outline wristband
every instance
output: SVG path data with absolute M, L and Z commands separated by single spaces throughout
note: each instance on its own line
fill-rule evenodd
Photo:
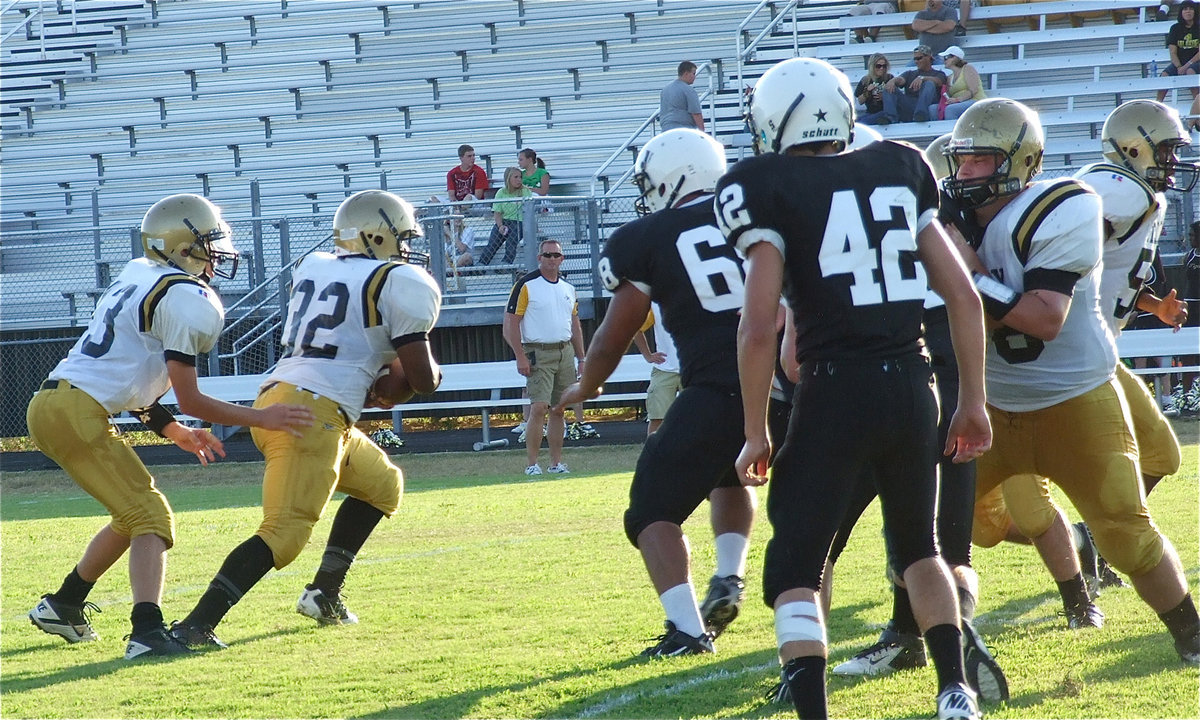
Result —
M 984 311 L 995 320 L 999 321 L 1013 309 L 1019 301 L 1021 294 L 992 277 L 975 271 L 972 276 L 973 282 L 981 297 Z
M 176 421 L 173 415 L 160 404 L 156 403 L 150 407 L 134 411 L 139 421 L 152 431 L 162 437 L 166 437 L 163 433 L 163 429 L 170 423 Z

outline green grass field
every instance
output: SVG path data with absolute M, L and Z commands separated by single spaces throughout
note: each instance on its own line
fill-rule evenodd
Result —
M 650 663 L 635 657 L 661 629 L 661 612 L 637 553 L 624 539 L 621 520 L 637 446 L 567 450 L 573 474 L 526 481 L 522 451 L 398 457 L 409 482 L 401 511 L 378 528 L 350 573 L 344 594 L 361 624 L 324 629 L 294 611 L 295 601 L 319 561 L 332 511 L 317 526 L 311 544 L 292 566 L 270 574 L 228 616 L 217 632 L 231 648 L 180 659 L 127 662 L 122 659 L 131 598 L 123 561 L 101 580 L 91 597 L 104 611 L 93 619 L 100 641 L 72 646 L 32 628 L 25 615 L 42 593 L 54 590 L 107 515 L 59 472 L 4 473 L 2 488 L 0 714 L 4 717 L 264 718 L 287 717 L 623 717 L 793 717 L 792 708 L 766 705 L 761 699 L 777 677 L 771 614 L 760 599 L 762 549 L 770 530 L 765 521 L 755 529 L 744 614 L 718 642 L 718 654 Z M 993 718 L 1199 718 L 1197 669 L 1182 667 L 1160 622 L 1131 589 L 1108 589 L 1098 601 L 1109 620 L 1100 630 L 1067 631 L 1058 595 L 1031 547 L 1009 545 L 975 553 L 982 583 L 977 622 L 1011 681 L 1012 700 L 987 712 Z M 209 468 L 174 466 L 153 469 L 177 512 L 178 544 L 171 553 L 163 608 L 168 620 L 186 615 L 228 551 L 252 533 L 259 519 L 259 463 L 219 463 Z M 876 509 L 868 510 L 839 566 L 829 630 L 831 667 L 873 641 L 890 610 Z M 935 674 L 928 668 L 864 682 L 830 677 L 830 710 L 836 718 L 920 718 L 932 714 Z M 1198 578 L 1197 422 L 1176 425 L 1185 442 L 1184 469 L 1150 496 L 1151 512 L 1179 549 L 1192 587 Z M 685 527 L 692 542 L 695 580 L 702 593 L 714 561 L 704 507 Z

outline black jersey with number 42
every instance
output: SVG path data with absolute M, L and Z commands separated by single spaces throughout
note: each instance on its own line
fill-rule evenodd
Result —
M 744 297 L 744 272 L 741 258 L 725 240 L 716 225 L 711 195 L 706 195 L 682 207 L 662 210 L 623 225 L 613 233 L 607 243 L 598 266 L 598 272 L 606 287 L 613 292 L 623 280 L 632 283 L 661 306 L 664 326 L 676 343 L 683 386 L 698 384 L 734 389 L 739 387 L 736 353 L 736 333 Z
M 743 253 L 758 241 L 769 241 L 779 247 L 785 260 L 785 291 L 797 323 L 797 354 L 800 361 L 903 356 L 921 347 L 921 320 L 927 288 L 926 274 L 916 255 L 918 232 L 934 218 L 938 208 L 938 188 L 919 149 L 885 140 L 845 154 L 820 156 L 761 155 L 740 161 L 719 181 L 716 202 L 718 222 L 727 239 Z

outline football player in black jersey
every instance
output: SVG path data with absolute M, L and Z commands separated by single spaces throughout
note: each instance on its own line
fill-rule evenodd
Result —
M 759 81 L 750 100 L 750 122 L 759 156 L 739 162 L 718 184 L 716 206 L 721 231 L 747 258 L 746 300 L 738 333 L 738 360 L 744 407 L 746 443 L 735 464 L 744 484 L 763 485 L 771 450 L 766 411 L 775 355 L 775 315 L 783 287 L 794 315 L 800 379 L 787 435 L 778 455 L 767 503 L 774 534 L 766 550 L 763 598 L 773 610 L 783 677 L 800 717 L 827 717 L 824 616 L 816 599 L 829 546 L 859 482 L 874 482 L 884 511 L 884 529 L 894 573 L 904 579 L 938 673 L 938 718 L 979 718 L 977 695 L 965 683 L 959 614 L 951 576 L 936 547 L 934 527 L 939 449 L 963 463 L 985 452 L 992 434 L 984 406 L 982 308 L 966 270 L 937 221 L 938 189 L 930 168 L 917 148 L 885 141 L 842 153 L 853 134 L 854 117 L 849 82 L 841 72 L 821 60 L 797 58 L 774 65 Z M 937 440 L 938 411 L 929 362 L 921 338 L 924 299 L 929 285 L 945 300 L 960 373 L 959 402 L 942 449 Z M 856 410 L 863 403 L 873 407 L 869 414 Z
M 568 389 L 559 402 L 563 406 L 597 396 L 645 320 L 652 300 L 660 304 L 663 324 L 677 344 L 683 389 L 668 411 L 659 430 L 648 438 L 635 470 L 624 520 L 627 537 L 640 550 L 667 616 L 666 631 L 643 655 L 657 657 L 713 652 L 713 639 L 736 617 L 744 589 L 742 578 L 756 498 L 753 489 L 741 486 L 732 467 L 741 444 L 742 419 L 736 361 L 736 329 L 744 291 L 742 261 L 716 228 L 711 192 L 725 169 L 725 149 L 708 135 L 692 129 L 674 129 L 654 137 L 638 154 L 635 179 L 642 191 L 637 208 L 646 215 L 615 230 L 607 244 L 597 270 L 614 298 L 592 341 L 580 381 Z M 699 606 L 690 579 L 688 545 L 680 526 L 708 496 L 713 505 L 713 531 L 717 537 L 718 569 L 736 567 L 738 572 L 714 576 L 706 602 Z
M 954 578 L 962 624 L 965 670 L 968 682 L 983 701 L 998 702 L 1008 699 L 1007 679 L 972 624 L 978 591 L 978 577 L 971 565 L 972 520 L 975 503 L 975 462 L 956 463 L 944 455 L 939 464 L 937 531 L 939 549 Z M 899 578 L 892 575 L 893 613 L 878 642 L 832 669 L 834 675 L 875 677 L 926 665 L 926 654 L 908 593 Z M 958 372 L 951 341 L 947 311 L 941 298 L 931 291 L 925 299 L 924 338 L 929 353 L 940 405 L 939 442 L 944 442 L 958 397 Z M 963 209 L 944 192 L 940 192 L 939 220 L 952 238 L 955 232 L 977 243 L 982 234 L 969 209 Z M 830 548 L 829 565 L 830 571 L 844 549 L 858 517 L 875 498 L 874 486 L 862 483 Z M 924 154 L 939 181 L 951 171 L 943 151 L 951 136 L 949 132 L 931 142 Z M 823 609 L 828 610 L 829 604 L 823 588 Z M 827 569 L 826 584 L 831 580 Z

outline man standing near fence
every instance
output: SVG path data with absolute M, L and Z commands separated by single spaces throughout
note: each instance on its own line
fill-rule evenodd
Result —
M 563 257 L 562 246 L 558 241 L 546 239 L 539 244 L 538 268 L 519 279 L 512 289 L 503 322 L 503 336 L 514 353 L 519 373 L 528 378 L 527 389 L 531 405 L 526 428 L 527 465 L 525 475 L 541 475 L 543 471 L 538 462 L 544 424 L 549 413 L 547 429 L 550 459 L 548 473 L 563 474 L 570 471 L 562 459 L 565 422 L 563 410 L 557 407 L 562 392 L 575 381 L 582 370 L 584 354 L 583 335 L 577 312 L 576 290 L 560 274 Z

